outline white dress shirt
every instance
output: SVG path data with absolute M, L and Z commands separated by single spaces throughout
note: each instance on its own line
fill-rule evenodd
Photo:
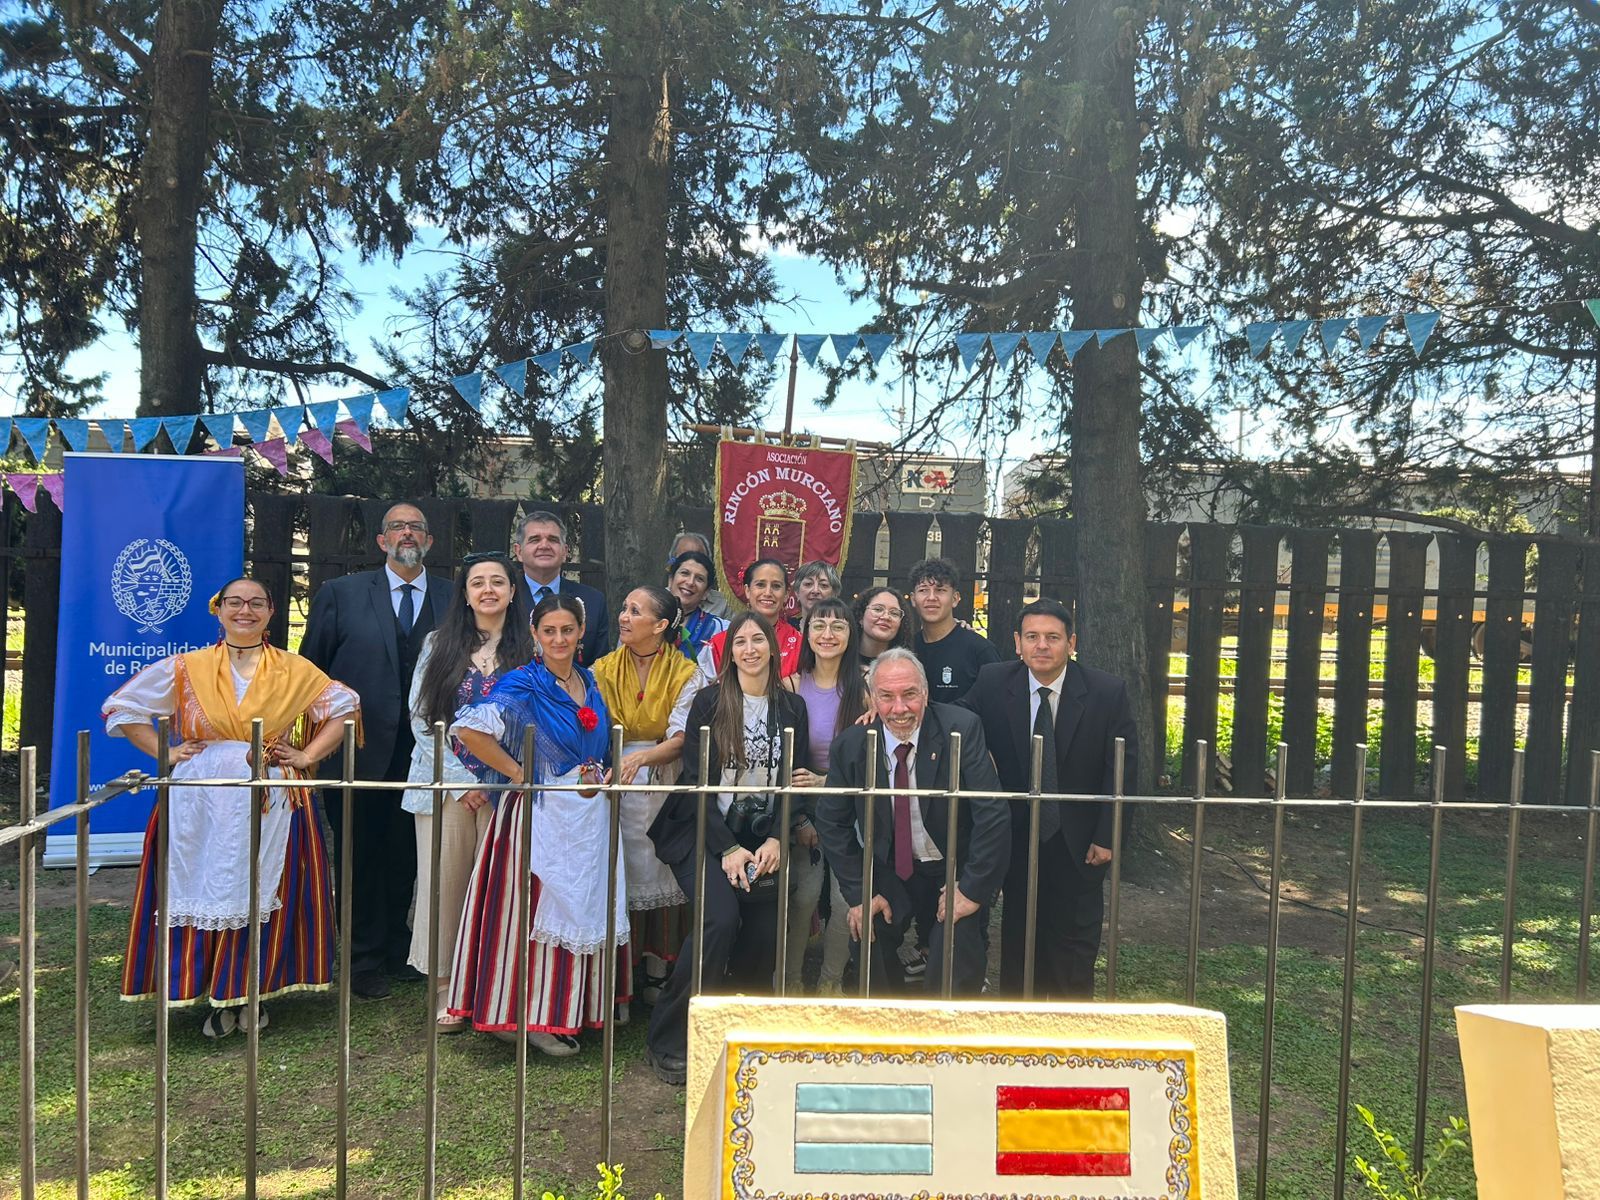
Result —
M 920 862 L 942 861 L 943 856 L 929 835 L 923 821 L 920 797 L 911 797 L 909 808 L 913 857 Z M 889 763 L 889 784 L 893 787 L 896 749 L 902 742 L 885 724 L 883 728 L 885 753 Z M 907 756 L 908 788 L 914 789 L 918 787 L 917 777 L 916 734 L 906 742 L 910 747 Z
M 1051 706 L 1051 720 L 1053 725 L 1058 715 L 1066 668 L 1064 666 L 1053 681 L 1040 680 L 1030 672 L 1028 677 L 1030 694 L 1029 705 L 1029 726 L 1030 738 L 1037 718 L 1040 699 L 1038 692 L 1039 688 L 1044 687 L 1049 689 L 1049 698 Z

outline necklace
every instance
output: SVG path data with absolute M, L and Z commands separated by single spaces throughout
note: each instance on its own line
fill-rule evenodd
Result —
M 237 652 L 242 656 L 243 652 L 248 650 L 261 648 L 265 643 L 265 639 L 249 645 L 239 646 L 225 640 L 224 643 L 228 648 Z
M 636 668 L 640 664 L 654 659 L 662 651 L 659 645 L 656 650 L 646 654 L 640 654 L 627 646 L 629 654 L 633 657 Z M 636 693 L 636 702 L 642 702 L 646 693 L 642 685 Z

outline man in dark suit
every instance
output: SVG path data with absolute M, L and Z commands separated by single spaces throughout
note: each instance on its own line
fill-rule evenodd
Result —
M 566 527 L 558 515 L 539 509 L 523 516 L 516 527 L 513 554 L 523 565 L 522 586 L 530 614 L 539 601 L 552 592 L 577 596 L 585 610 L 584 632 L 577 659 L 581 664 L 590 667 L 610 650 L 610 629 L 604 594 L 582 583 L 562 579 L 561 570 L 568 556 Z
M 1036 732 L 1045 738 L 1041 792 L 1106 796 L 1113 793 L 1117 737 L 1126 739 L 1125 791 L 1135 791 L 1136 730 L 1124 681 L 1076 662 L 1072 617 L 1059 602 L 1042 598 L 1023 607 L 1014 641 L 1020 661 L 984 666 L 962 704 L 980 714 L 1004 791 L 1023 792 L 1031 789 L 1031 742 Z M 1091 999 L 1103 917 L 1103 882 L 1111 856 L 1113 807 L 1109 802 L 1041 802 L 1035 981 L 1037 998 Z M 1001 937 L 1001 986 L 1006 994 L 1021 995 L 1024 974 L 1030 822 L 1028 803 L 1012 800 L 1010 869 L 1005 881 Z
M 300 653 L 330 676 L 359 692 L 365 741 L 356 754 L 355 775 L 362 780 L 402 781 L 407 778 L 413 743 L 406 706 L 414 667 L 424 640 L 451 602 L 451 583 L 425 574 L 423 560 L 432 543 L 425 516 L 414 505 L 399 503 L 386 511 L 376 543 L 385 556 L 384 567 L 327 581 L 314 597 Z M 414 820 L 401 807 L 401 792 L 360 789 L 353 796 L 352 928 L 343 932 L 351 941 L 352 993 L 375 1000 L 389 995 L 389 976 L 411 979 L 416 974 L 406 964 L 410 938 L 407 921 L 416 875 Z M 327 793 L 324 804 L 334 833 L 334 873 L 337 880 L 342 818 L 342 792 Z
M 874 802 L 873 977 L 895 991 L 903 986 L 903 968 L 898 952 L 913 916 L 931 935 L 927 978 L 942 979 L 943 922 L 953 914 L 955 925 L 953 990 L 975 995 L 983 988 L 986 963 L 988 910 L 1005 876 L 1011 841 L 1007 803 L 997 799 L 966 799 L 959 808 L 956 856 L 957 886 L 954 898 L 943 895 L 949 798 L 942 796 L 879 795 Z M 962 708 L 929 701 L 927 675 L 914 653 L 892 648 L 876 658 L 869 673 L 869 692 L 877 716 L 869 725 L 855 725 L 840 734 L 831 747 L 827 789 L 865 787 L 868 731 L 877 730 L 879 746 L 878 786 L 899 789 L 948 789 L 950 780 L 949 734 L 961 733 L 961 787 L 980 792 L 1000 790 L 980 720 Z M 820 798 L 816 822 L 824 850 L 848 906 L 851 935 L 861 937 L 863 852 L 856 830 L 865 827 L 865 799 L 829 793 Z

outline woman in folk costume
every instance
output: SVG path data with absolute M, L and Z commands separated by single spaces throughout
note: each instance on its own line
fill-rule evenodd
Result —
M 603 988 L 609 846 L 607 806 L 596 789 L 610 777 L 603 767 L 611 737 L 607 708 L 592 674 L 574 660 L 584 632 L 583 603 L 568 593 L 555 593 L 538 602 L 531 620 L 542 657 L 502 677 L 486 700 L 458 713 L 451 731 L 483 766 L 482 782 L 494 785 L 521 779 L 524 731 L 534 729 L 533 782 L 564 789 L 525 794 L 489 791 L 497 815 L 474 865 L 453 959 L 448 1006 L 450 1015 L 470 1020 L 474 1028 L 513 1040 L 519 1027 L 518 889 L 529 886 L 530 931 L 526 1015 L 530 1045 L 553 1057 L 576 1054 L 578 1032 L 601 1026 L 606 1012 Z M 626 880 L 619 876 L 616 889 L 617 1002 L 628 1002 L 631 990 Z M 530 861 L 522 865 L 522 820 L 532 819 Z
M 210 603 L 224 630 L 218 645 L 160 660 L 142 671 L 105 701 L 106 729 L 155 757 L 159 747 L 152 719 L 169 716 L 179 740 L 169 752 L 173 779 L 249 779 L 252 720 L 263 719 L 267 776 L 289 780 L 307 778 L 341 741 L 343 718 L 358 714 L 359 697 L 304 659 L 267 645 L 266 634 L 274 609 L 266 588 L 252 579 L 236 579 L 225 585 Z M 169 806 L 168 906 L 172 1004 L 211 1006 L 201 1028 L 208 1037 L 224 1037 L 246 1019 L 249 913 L 249 840 L 251 791 L 243 787 L 171 787 Z M 269 789 L 263 801 L 259 858 L 260 998 L 331 988 L 334 943 L 330 876 L 326 848 L 308 789 L 294 785 Z M 155 992 L 157 948 L 155 870 L 159 814 L 152 814 L 147 830 L 122 980 L 123 999 L 147 998 Z
M 623 757 L 617 768 L 619 783 L 669 786 L 677 779 L 689 704 L 704 681 L 697 666 L 674 650 L 683 617 L 678 599 L 664 589 L 642 585 L 628 594 L 618 615 L 618 648 L 595 663 L 594 674 L 612 718 L 624 727 Z M 667 796 L 665 792 L 624 794 L 621 801 L 621 833 L 636 966 L 642 966 L 641 999 L 653 1004 L 687 931 L 684 898 L 670 868 L 658 858 L 646 832 Z

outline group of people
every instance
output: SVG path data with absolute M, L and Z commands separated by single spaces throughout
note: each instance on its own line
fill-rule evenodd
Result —
M 1044 737 L 1044 792 L 1109 794 L 1118 737 L 1135 763 L 1134 724 L 1122 681 L 1077 664 L 1071 614 L 1057 602 L 1038 599 L 1021 610 L 1012 663 L 957 618 L 962 579 L 946 559 L 918 563 L 905 591 L 871 586 L 848 604 L 832 565 L 756 559 L 741 574 L 746 607 L 735 612 L 723 596 L 707 538 L 688 532 L 675 539 L 663 583 L 629 590 L 612 624 L 601 593 L 563 577 L 568 535 L 558 515 L 532 511 L 518 523 L 511 554 L 469 554 L 452 584 L 423 571 L 432 536 L 418 507 L 397 503 L 382 518 L 383 567 L 327 582 L 314 597 L 299 655 L 268 645 L 273 600 L 259 582 L 236 578 L 216 593 L 219 644 L 151 665 L 105 702 L 107 728 L 156 755 L 155 717 L 172 717 L 174 780 L 248 777 L 250 722 L 263 717 L 267 776 L 260 847 L 261 998 L 331 987 L 334 938 L 328 849 L 308 780 L 339 744 L 345 719 L 361 724 L 354 777 L 394 786 L 356 789 L 348 831 L 337 791 L 323 803 L 335 844 L 352 837 L 351 991 L 379 1001 L 395 980 L 427 981 L 441 1033 L 474 1028 L 563 1057 L 606 1018 L 605 954 L 614 945 L 616 1019 L 650 1004 L 647 1059 L 663 1080 L 682 1080 L 694 957 L 710 990 L 799 989 L 808 942 L 821 929 L 820 995 L 838 994 L 867 920 L 873 921 L 872 954 L 856 964 L 890 991 L 941 975 L 945 922 L 955 922 L 953 984 L 964 995 L 985 989 L 991 911 L 1002 893 L 1000 988 L 1018 993 L 1023 974 L 1030 825 L 1025 804 L 974 795 L 959 806 L 955 896 L 944 895 L 948 799 L 900 792 L 950 790 L 950 734 L 960 733 L 962 791 L 1027 791 L 1032 735 Z M 201 784 L 171 789 L 168 896 L 172 1002 L 205 1008 L 204 1033 L 223 1037 L 246 1020 L 250 790 Z M 1073 802 L 1041 806 L 1036 992 L 1058 998 L 1091 998 L 1111 837 L 1109 803 Z M 130 999 L 155 991 L 157 817 L 151 817 L 121 990 Z M 870 731 L 876 731 L 878 784 L 894 791 L 875 806 L 873 896 L 863 897 L 864 787 Z M 613 889 L 604 784 L 649 787 L 621 794 L 621 858 Z M 788 961 L 776 962 L 779 863 L 788 857 Z M 698 796 L 673 785 L 714 787 L 698 879 Z M 523 895 L 530 925 L 524 979 L 518 945 Z M 793 787 L 788 829 L 773 788 Z M 792 775 L 782 778 L 784 730 L 792 730 Z M 695 930 L 688 914 L 703 891 L 704 926 Z M 701 729 L 709 733 L 709 775 L 702 780 Z M 435 759 L 435 723 L 447 727 L 442 761 Z M 622 726 L 621 756 L 612 754 L 612 725 Z

